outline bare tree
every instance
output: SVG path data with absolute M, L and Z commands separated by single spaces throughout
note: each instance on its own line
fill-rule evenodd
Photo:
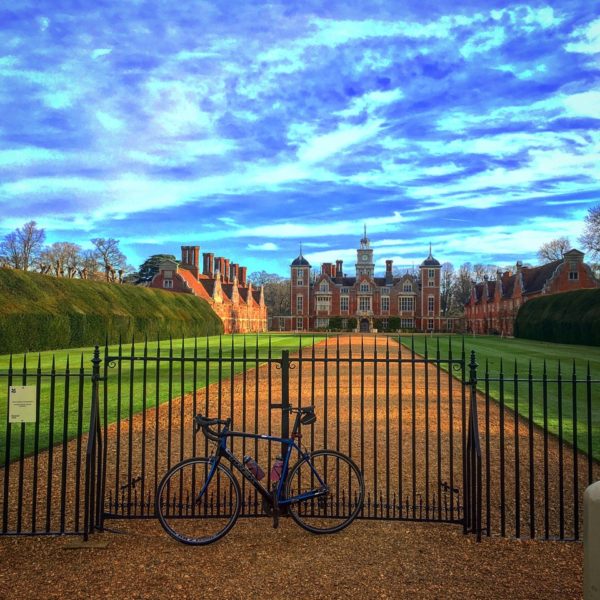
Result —
M 80 255 L 80 267 L 78 268 L 78 272 L 81 279 L 93 279 L 96 273 L 100 271 L 100 266 L 96 252 L 92 250 L 83 250 Z
M 589 209 L 585 219 L 585 226 L 580 241 L 586 250 L 591 254 L 592 258 L 600 258 L 600 204 Z
M 99 259 L 104 268 L 106 280 L 110 282 L 117 281 L 117 274 L 120 269 L 124 269 L 126 264 L 126 258 L 118 247 L 119 241 L 112 238 L 94 238 L 91 241 L 95 248 Z
M 76 276 L 80 262 L 81 247 L 76 244 L 69 242 L 57 242 L 44 249 L 39 258 L 40 269 L 42 273 L 49 273 L 53 271 L 56 277 L 62 277 L 73 278 Z
M 569 238 L 567 237 L 559 237 L 543 244 L 540 247 L 537 253 L 539 260 L 542 264 L 563 259 L 563 254 L 571 248 Z
M 17 269 L 28 271 L 34 264 L 41 250 L 45 237 L 45 231 L 37 226 L 36 221 L 30 221 L 21 227 L 6 235 L 0 245 L 0 256 L 7 265 Z
M 454 268 L 452 264 L 448 262 L 442 263 L 441 274 L 441 285 L 440 294 L 442 315 L 447 315 L 452 311 L 453 305 L 453 296 L 452 292 L 454 277 Z
M 471 264 L 467 262 L 462 265 L 456 273 L 453 286 L 452 295 L 452 303 L 455 310 L 461 312 L 464 310 L 464 306 L 469 300 L 473 283 L 473 272 Z
M 282 277 L 276 274 L 268 273 L 264 271 L 250 273 L 249 279 L 253 285 L 259 286 L 263 284 L 264 288 L 265 303 L 271 315 L 276 315 L 281 316 L 290 314 L 290 280 Z
M 478 263 L 472 266 L 472 275 L 476 282 L 482 282 L 486 277 L 490 279 L 495 279 L 497 270 L 500 268 L 495 265 L 485 265 Z

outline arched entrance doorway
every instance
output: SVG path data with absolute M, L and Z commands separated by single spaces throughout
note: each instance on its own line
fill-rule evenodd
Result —
M 361 333 L 366 333 L 370 332 L 370 324 L 369 319 L 365 318 L 364 318 L 360 320 L 360 322 L 359 329 Z

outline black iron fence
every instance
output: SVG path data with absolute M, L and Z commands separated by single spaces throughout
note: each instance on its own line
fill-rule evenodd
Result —
M 9 393 L 0 399 L 1 534 L 77 533 L 86 535 L 111 518 L 154 518 L 154 492 L 163 473 L 179 460 L 212 451 L 207 439 L 194 434 L 193 415 L 200 413 L 221 418 L 232 416 L 234 429 L 283 436 L 290 430 L 285 407 L 315 405 L 318 421 L 302 432 L 301 444 L 312 450 L 329 447 L 351 455 L 365 474 L 366 494 L 361 518 L 459 523 L 467 533 L 539 538 L 580 539 L 582 492 L 588 484 L 600 477 L 598 454 L 599 431 L 598 380 L 571 370 L 568 375 L 531 372 L 492 375 L 487 365 L 478 366 L 473 352 L 467 361 L 464 345 L 418 355 L 413 347 L 387 337 L 335 338 L 290 352 L 278 350 L 276 337 L 263 346 L 258 337 L 216 344 L 209 339 L 159 345 L 125 345 L 95 353 L 90 371 L 82 355 L 78 368 L 43 364 L 40 358 L 32 369 L 27 358 L 11 360 L 0 381 Z M 9 423 L 7 397 L 16 385 L 34 387 L 35 423 Z M 271 467 L 280 451 L 278 445 L 243 439 L 230 442 L 237 455 L 252 455 L 270 477 Z M 253 489 L 243 483 L 244 516 L 262 516 L 262 506 Z

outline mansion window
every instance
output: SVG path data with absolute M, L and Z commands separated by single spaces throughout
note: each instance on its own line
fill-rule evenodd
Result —
M 317 296 L 316 299 L 316 310 L 319 311 L 324 311 L 328 312 L 330 311 L 331 301 L 329 296 Z
M 578 280 L 578 274 L 577 267 L 576 263 L 571 263 L 570 266 L 569 276 L 569 280 Z
M 329 325 L 329 319 L 327 318 L 320 318 L 316 319 L 316 327 L 319 328 L 327 328 Z
M 299 329 L 299 330 L 303 329 L 303 318 L 297 318 L 296 321 L 297 325 L 297 329 Z
M 362 311 L 371 311 L 371 298 L 369 297 L 359 297 L 359 310 Z
M 296 299 L 296 311 L 299 315 L 300 314 L 303 312 L 303 296 L 299 295 L 298 295 Z
M 413 290 L 412 284 L 410 283 L 404 283 L 403 287 L 403 291 L 406 292 L 412 292 Z
M 360 288 L 360 292 L 370 292 L 370 287 L 368 283 L 361 283 Z
M 390 300 L 389 296 L 382 296 L 381 301 L 381 310 L 384 311 L 389 311 L 390 305 Z
M 349 288 L 345 287 L 341 288 L 341 293 L 344 294 L 348 294 L 349 292 Z
M 435 269 L 429 269 L 428 271 L 428 275 L 429 279 L 434 279 L 435 277 Z
M 414 327 L 414 320 L 412 319 L 401 319 L 401 328 L 404 329 L 413 329 Z
M 405 311 L 413 311 L 414 309 L 414 301 L 413 297 L 407 296 L 401 296 L 399 300 L 400 302 L 400 311 L 404 312 Z
M 433 312 L 435 308 L 435 300 L 433 296 L 429 296 L 428 299 L 428 310 L 429 312 Z
M 428 322 L 428 330 L 433 330 L 434 328 L 434 321 L 433 319 L 429 319 Z
M 304 285 L 304 273 L 302 269 L 297 269 L 297 285 L 300 286 Z
M 319 288 L 321 292 L 329 292 L 329 286 L 327 282 L 323 281 L 320 285 L 320 288 Z
M 340 310 L 343 311 L 348 311 L 349 309 L 349 297 L 347 296 L 341 296 L 340 299 Z
M 163 287 L 166 289 L 172 289 L 173 287 L 173 280 L 171 279 L 164 279 L 163 282 Z

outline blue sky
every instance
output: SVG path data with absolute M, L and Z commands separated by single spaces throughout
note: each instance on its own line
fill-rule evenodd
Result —
M 372 1 L 305 0 L 301 2 L 78 0 L 20 0 L 0 7 L 0 236 L 33 218 L 46 229 L 49 242 L 68 240 L 84 245 L 95 236 L 117 237 L 133 266 L 155 252 L 179 253 L 180 245 L 195 244 L 255 269 L 285 273 L 301 242 L 312 264 L 340 258 L 351 262 L 365 222 L 381 269 L 387 257 L 404 266 L 419 262 L 427 255 L 430 241 L 439 261 L 509 264 L 518 259 L 534 261 L 537 248 L 548 239 L 567 234 L 575 243 L 586 211 L 600 199 L 600 6 L 588 0 L 545 3 L 521 3 L 466 0 Z

